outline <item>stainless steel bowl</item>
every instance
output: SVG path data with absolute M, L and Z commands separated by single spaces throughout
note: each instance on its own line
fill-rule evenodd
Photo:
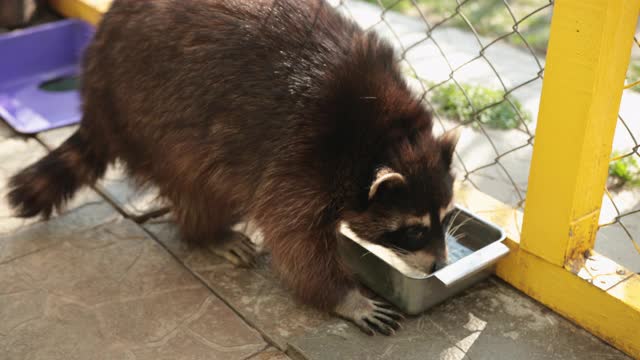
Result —
M 362 283 L 407 314 L 418 314 L 489 276 L 493 271 L 493 265 L 510 251 L 503 243 L 505 235 L 502 229 L 461 207 L 456 207 L 450 215 L 452 227 L 461 226 L 457 231 L 459 241 L 451 237 L 447 239 L 449 251 L 450 264 L 429 275 L 403 265 L 397 257 L 393 260 L 393 255 L 383 254 L 373 249 L 370 243 L 360 240 L 344 223 L 340 225 L 341 238 L 339 242 L 339 251 L 345 263 Z

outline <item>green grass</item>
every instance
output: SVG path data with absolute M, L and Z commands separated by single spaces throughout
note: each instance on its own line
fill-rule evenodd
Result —
M 430 102 L 441 115 L 453 120 L 465 122 L 472 122 L 472 126 L 477 126 L 477 121 L 491 128 L 504 130 L 517 128 L 521 123 L 520 118 L 527 122 L 530 121 L 530 115 L 523 108 L 520 102 L 514 99 L 510 99 L 511 103 L 505 99 L 505 95 L 504 91 L 492 89 L 484 87 L 465 84 L 461 85 L 464 92 L 454 83 L 450 83 L 434 88 L 431 93 Z M 464 95 L 465 92 L 469 98 Z
M 459 8 L 459 13 L 463 14 L 476 31 L 481 35 L 493 38 L 510 33 L 513 29 L 515 22 L 502 0 L 473 0 L 465 3 Z M 422 13 L 432 25 L 456 13 L 457 1 L 429 0 L 364 0 L 370 3 L 381 5 L 388 9 L 411 15 L 418 15 Z M 518 29 L 522 36 L 534 51 L 545 53 L 547 47 L 551 12 L 547 9 L 530 17 L 518 25 Z M 542 0 L 510 0 L 509 5 L 517 22 L 521 19 L 549 2 Z M 462 16 L 458 14 L 447 20 L 446 25 L 460 28 L 466 30 L 471 29 Z M 506 38 L 507 42 L 516 45 L 524 45 L 523 39 L 515 33 Z
M 640 185 L 640 166 L 636 157 L 632 155 L 611 162 L 609 166 L 609 175 L 614 177 L 618 179 L 623 183 L 632 185 L 636 186 Z M 618 153 L 614 152 L 613 156 L 615 157 L 620 155 Z
M 409 11 L 414 7 L 410 0 L 381 0 L 379 3 L 378 0 L 364 0 L 367 2 L 375 4 L 381 4 L 385 8 L 401 12 L 405 12 Z
M 430 88 L 427 98 L 431 105 L 443 116 L 450 120 L 471 124 L 474 128 L 478 127 L 477 120 L 490 128 L 507 130 L 519 127 L 522 121 L 528 123 L 532 120 L 530 113 L 526 111 L 518 100 L 507 96 L 504 91 L 476 85 L 464 84 L 460 86 L 453 82 L 433 87 L 435 84 L 423 79 L 420 79 L 412 68 L 406 65 L 401 67 L 404 75 L 422 82 L 425 88 Z

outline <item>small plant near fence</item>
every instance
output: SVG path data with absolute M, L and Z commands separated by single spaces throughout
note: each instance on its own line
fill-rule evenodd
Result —
M 449 83 L 432 89 L 431 103 L 441 114 L 452 120 L 465 122 L 469 121 L 473 127 L 478 127 L 478 122 L 491 128 L 505 130 L 517 128 L 520 124 L 520 119 L 529 122 L 531 117 L 523 108 L 520 102 L 516 100 L 507 100 L 503 91 L 480 86 L 465 84 L 459 86 L 455 83 Z
M 414 71 L 405 66 L 404 74 L 418 81 L 422 81 L 426 88 L 431 88 L 427 96 L 429 103 L 437 110 L 439 114 L 451 120 L 470 125 L 474 128 L 479 128 L 478 122 L 493 129 L 508 130 L 518 128 L 522 121 L 529 123 L 532 118 L 530 114 L 517 99 L 509 98 L 503 90 L 486 87 L 478 85 L 466 84 L 459 85 L 453 82 L 437 86 L 424 80 L 420 80 Z
M 617 180 L 617 185 L 626 185 L 640 186 L 640 165 L 635 157 L 629 156 L 619 158 L 620 154 L 614 151 L 613 158 L 618 158 L 609 164 L 609 175 Z

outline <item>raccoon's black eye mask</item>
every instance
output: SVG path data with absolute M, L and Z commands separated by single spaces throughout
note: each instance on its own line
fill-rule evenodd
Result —
M 382 237 L 381 242 L 385 244 L 411 252 L 423 249 L 427 243 L 430 235 L 430 228 L 423 225 L 417 225 L 400 228 L 394 231 L 385 233 Z

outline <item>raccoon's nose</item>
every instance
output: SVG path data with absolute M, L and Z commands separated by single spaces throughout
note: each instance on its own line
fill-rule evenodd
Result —
M 431 272 L 434 272 L 439 270 L 447 266 L 447 262 L 445 261 L 436 261 L 435 263 L 434 261 L 433 267 Z

